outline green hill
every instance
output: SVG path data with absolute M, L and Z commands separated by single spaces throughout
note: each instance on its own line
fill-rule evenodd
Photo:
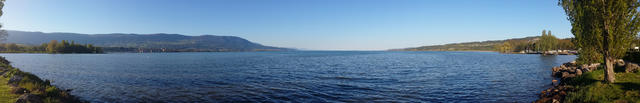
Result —
M 67 33 L 49 33 L 35 32 L 13 31 L 8 31 L 9 35 L 7 39 L 7 43 L 12 43 L 32 45 L 40 45 L 43 43 L 47 43 L 52 40 L 63 40 L 74 41 L 79 44 L 93 44 L 96 46 L 104 47 L 105 51 L 121 51 L 125 52 L 130 51 L 135 51 L 141 49 L 146 51 L 151 50 L 158 51 L 162 50 L 175 51 L 196 51 L 200 52 L 215 51 L 286 51 L 291 49 L 267 46 L 252 42 L 242 38 L 233 36 L 218 36 L 212 35 L 190 36 L 175 34 L 123 34 L 119 33 L 109 34 L 89 34 Z
M 409 48 L 399 49 L 392 49 L 392 51 L 495 51 L 495 45 L 503 44 L 504 42 L 509 41 L 521 41 L 525 42 L 538 40 L 539 36 L 534 36 L 532 37 L 518 38 L 503 40 L 494 40 L 475 42 L 454 43 L 449 44 L 439 45 L 425 46 Z

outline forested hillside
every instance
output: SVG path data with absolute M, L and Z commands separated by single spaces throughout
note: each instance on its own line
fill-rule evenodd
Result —
M 178 51 L 278 51 L 291 50 L 291 49 L 267 46 L 252 42 L 242 38 L 233 36 L 218 36 L 212 35 L 188 36 L 177 34 L 101 34 L 94 34 L 62 33 L 49 33 L 35 32 L 13 31 L 8 31 L 9 35 L 7 39 L 7 43 L 13 43 L 31 45 L 40 45 L 48 42 L 52 40 L 65 40 L 74 41 L 79 44 L 92 44 L 95 46 L 104 47 L 106 52 L 107 51 L 116 49 L 124 51 L 128 51 L 142 49 L 146 49 L 151 50 L 155 49 L 159 50 Z

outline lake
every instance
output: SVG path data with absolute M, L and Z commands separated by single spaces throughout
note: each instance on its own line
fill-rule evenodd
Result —
M 0 54 L 12 62 L 12 65 L 42 78 L 52 80 L 52 84 L 64 89 L 74 89 L 71 93 L 91 102 L 532 102 L 538 98 L 537 93 L 551 86 L 551 67 L 573 60 L 577 57 L 569 55 L 549 56 L 518 54 L 501 54 L 493 52 L 394 52 L 372 51 L 299 51 L 297 52 L 217 52 L 195 53 L 121 53 L 99 54 Z

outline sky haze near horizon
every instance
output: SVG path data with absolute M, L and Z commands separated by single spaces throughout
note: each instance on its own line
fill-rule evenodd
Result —
M 92 34 L 125 33 L 150 34 L 155 33 L 171 33 L 195 36 L 207 34 L 215 35 L 238 36 L 263 45 L 311 50 L 382 50 L 462 42 L 509 39 L 540 35 L 543 29 L 551 30 L 556 37 L 563 38 L 572 37 L 570 31 L 571 27 L 561 7 L 557 6 L 557 0 L 534 1 L 492 0 L 479 1 L 475 0 L 462 1 L 442 0 L 438 1 L 434 0 L 193 0 L 177 2 L 173 0 L 7 0 L 4 9 L 4 14 L 0 19 L 4 29 L 11 30 L 51 32 L 66 32 Z

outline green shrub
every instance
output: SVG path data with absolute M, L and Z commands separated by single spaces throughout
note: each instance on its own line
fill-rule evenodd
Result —
M 54 86 L 50 86 L 46 88 L 45 93 L 46 96 L 59 97 L 61 96 L 59 95 L 61 91 L 61 90 Z
M 54 98 L 50 97 L 46 97 L 43 101 L 45 103 L 61 103 L 59 99 Z

